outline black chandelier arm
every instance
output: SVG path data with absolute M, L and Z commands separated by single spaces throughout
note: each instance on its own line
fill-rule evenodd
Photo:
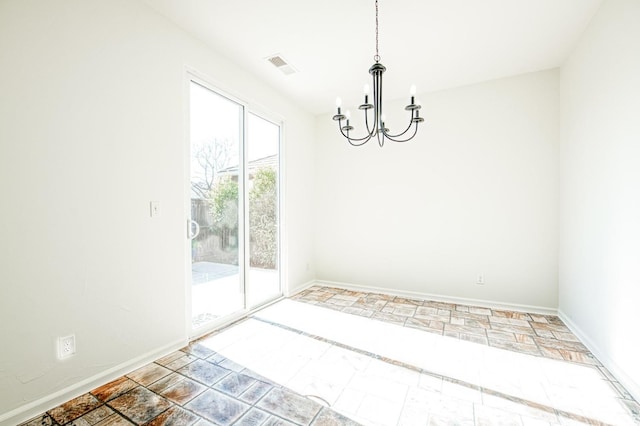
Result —
M 348 137 L 346 137 L 347 140 L 350 145 L 356 147 L 362 146 L 368 142 L 369 140 L 368 138 L 366 141 L 359 143 L 355 143 Z
M 372 138 L 375 133 L 376 132 L 369 132 L 369 134 L 368 135 L 363 137 L 364 138 L 357 138 L 351 137 L 347 134 L 345 134 L 343 128 L 342 128 L 339 123 L 339 129 L 341 133 L 343 136 L 351 141 L 355 141 L 357 142 L 364 141 L 363 143 L 367 142 Z
M 414 120 L 414 114 L 412 111 L 411 116 L 409 123 L 409 124 L 406 129 L 402 132 L 394 135 L 392 135 L 386 132 L 387 131 L 384 132 L 385 136 L 393 140 L 392 138 L 398 138 L 402 136 L 409 131 L 414 123 L 413 118 Z
M 414 131 L 412 135 L 406 139 L 402 139 L 402 140 L 396 138 L 405 134 L 408 129 L 403 133 L 399 135 L 390 136 L 385 132 L 384 134 L 386 138 L 394 142 L 400 143 L 407 142 L 412 139 L 414 138 L 417 133 L 418 128 L 418 124 L 416 121 L 415 125 L 416 124 Z M 410 124 L 409 128 L 412 126 Z
M 374 116 L 373 129 L 371 129 L 369 125 L 368 114 L 369 109 L 365 110 L 364 109 L 365 120 L 365 124 L 367 132 L 372 136 L 375 133 L 376 129 L 377 119 L 375 115 L 375 110 L 374 112 Z
M 338 126 L 341 133 L 343 137 L 345 137 L 352 146 L 361 146 L 365 144 L 372 138 L 373 134 L 374 133 L 370 133 L 369 135 L 362 138 L 353 138 L 351 137 L 342 130 L 342 127 L 340 122 L 338 122 Z M 360 143 L 353 143 L 355 142 L 362 142 Z

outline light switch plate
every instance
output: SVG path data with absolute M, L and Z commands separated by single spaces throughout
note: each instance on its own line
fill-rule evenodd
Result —
M 158 201 L 151 201 L 150 204 L 150 215 L 152 218 L 160 215 L 160 202 Z

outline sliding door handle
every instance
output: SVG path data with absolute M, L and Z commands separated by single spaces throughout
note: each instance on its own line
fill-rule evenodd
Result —
M 200 228 L 199 224 L 195 221 L 191 219 L 187 219 L 187 235 L 188 239 L 192 240 L 196 238 L 200 232 Z

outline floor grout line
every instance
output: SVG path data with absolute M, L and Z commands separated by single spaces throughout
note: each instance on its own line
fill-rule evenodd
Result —
M 251 318 L 267 324 L 273 326 L 304 335 L 304 336 L 355 352 L 361 355 L 367 356 L 393 365 L 411 370 L 421 374 L 427 374 L 431 376 L 453 384 L 460 385 L 481 392 L 481 394 L 486 394 L 507 400 L 522 405 L 534 408 L 558 416 L 563 416 L 578 421 L 586 422 L 587 424 L 599 426 L 614 426 L 607 423 L 597 421 L 597 420 L 574 413 L 541 404 L 525 399 L 487 388 L 464 381 L 446 376 L 409 364 L 360 349 L 329 339 L 302 331 L 289 326 L 258 317 L 251 317 Z

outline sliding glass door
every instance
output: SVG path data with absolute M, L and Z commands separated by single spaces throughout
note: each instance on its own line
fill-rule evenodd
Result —
M 242 180 L 241 175 L 242 146 L 244 130 L 244 106 L 220 95 L 193 80 L 190 85 L 190 200 L 191 217 L 189 227 L 191 243 L 191 310 L 193 328 L 197 328 L 245 308 L 242 263 L 243 243 L 242 238 L 241 215 L 243 204 L 241 193 Z
M 192 336 L 228 320 L 281 295 L 279 268 L 279 204 L 280 126 L 248 112 L 243 104 L 218 93 L 203 82 L 194 78 L 189 81 L 189 123 L 190 127 L 189 148 L 189 217 L 187 223 L 190 255 L 189 264 L 191 272 L 189 278 Z
M 248 183 L 247 187 L 248 197 L 248 235 L 249 243 L 247 285 L 249 290 L 247 294 L 249 307 L 254 307 L 277 297 L 281 294 L 280 283 L 279 262 L 279 164 L 280 126 L 253 114 L 248 114 L 248 123 L 247 153 L 248 159 Z

